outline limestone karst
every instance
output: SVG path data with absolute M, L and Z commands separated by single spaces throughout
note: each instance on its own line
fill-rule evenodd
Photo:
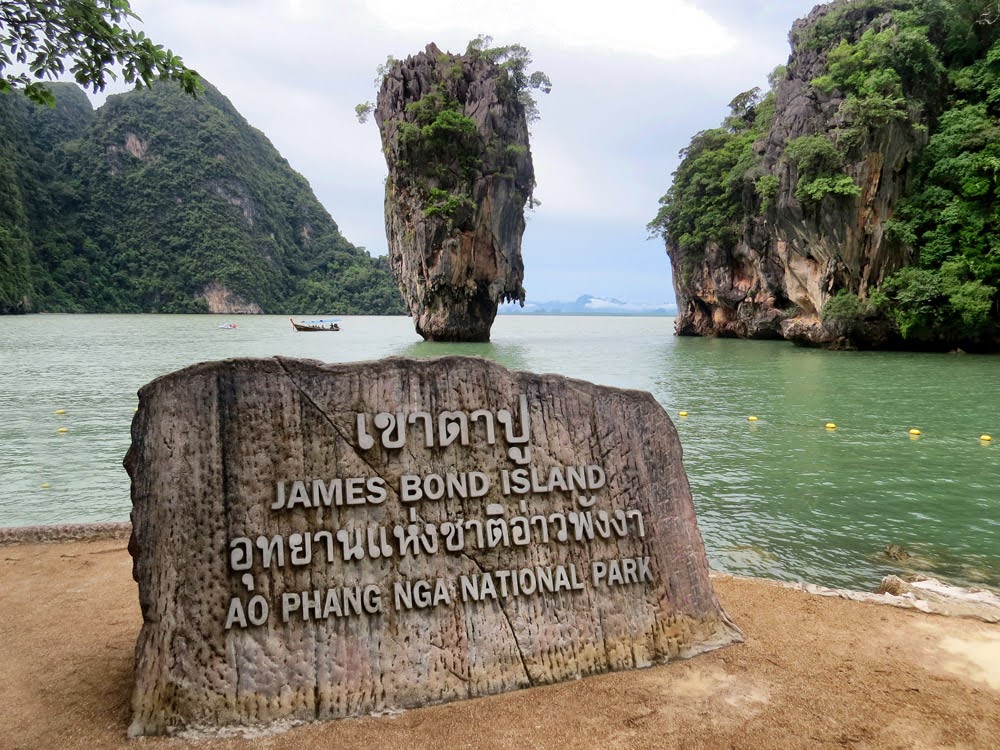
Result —
M 833 348 L 892 348 L 991 351 L 1000 350 L 1000 264 L 997 260 L 1000 220 L 996 199 L 997 134 L 1000 123 L 1000 30 L 992 3 L 918 3 L 907 0 L 842 0 L 819 6 L 792 26 L 789 62 L 771 73 L 771 91 L 751 90 L 735 96 L 723 125 L 694 135 L 650 228 L 664 235 L 674 271 L 678 334 L 784 339 Z
M 428 340 L 487 341 L 500 302 L 524 300 L 521 240 L 525 227 L 524 208 L 534 189 L 534 173 L 528 139 L 528 120 L 523 91 L 531 84 L 523 68 L 524 56 L 513 67 L 473 47 L 463 55 L 447 54 L 431 43 L 424 51 L 392 64 L 385 73 L 374 110 L 389 172 L 385 184 L 386 231 L 392 270 L 419 334 Z

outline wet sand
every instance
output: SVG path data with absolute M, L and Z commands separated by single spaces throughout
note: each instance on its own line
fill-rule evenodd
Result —
M 590 750 L 646 748 L 995 748 L 1000 746 L 1000 625 L 813 595 L 757 580 L 717 578 L 714 585 L 724 606 L 745 634 L 746 643 L 656 668 L 591 677 L 577 681 L 411 711 L 398 716 L 347 720 L 301 726 L 275 736 L 190 742 L 166 737 L 127 741 L 133 650 L 141 619 L 125 539 L 0 546 L 0 749 L 39 750 L 164 747 L 314 749 L 583 748 Z

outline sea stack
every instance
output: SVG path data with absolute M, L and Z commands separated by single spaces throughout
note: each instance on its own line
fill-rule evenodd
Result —
M 488 341 L 499 302 L 524 300 L 521 240 L 525 226 L 524 207 L 534 188 L 534 174 L 529 145 L 526 113 L 516 84 L 502 67 L 475 50 L 462 55 L 444 53 L 432 43 L 422 52 L 392 64 L 383 80 L 374 112 L 388 169 L 385 198 L 386 231 L 392 271 L 420 335 L 431 341 Z

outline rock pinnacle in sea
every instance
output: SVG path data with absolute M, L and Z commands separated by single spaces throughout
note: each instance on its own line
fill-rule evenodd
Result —
M 420 335 L 431 341 L 488 341 L 499 302 L 524 300 L 521 240 L 525 226 L 524 207 L 534 188 L 534 174 L 529 145 L 525 107 L 520 95 L 526 82 L 480 51 L 472 50 L 463 55 L 443 53 L 432 43 L 424 51 L 392 64 L 383 80 L 374 111 L 388 168 L 385 190 L 386 230 L 392 271 Z

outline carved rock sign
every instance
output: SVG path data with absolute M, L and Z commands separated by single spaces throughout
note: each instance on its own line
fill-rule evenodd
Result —
M 158 379 L 142 389 L 125 465 L 132 479 L 134 569 L 144 622 L 138 644 L 131 735 L 268 726 L 360 715 L 478 696 L 618 669 L 649 666 L 715 648 L 741 639 L 714 596 L 675 428 L 652 396 L 550 375 L 511 372 L 485 359 L 450 357 L 432 360 L 395 359 L 335 366 L 295 359 L 235 360 L 197 365 Z

